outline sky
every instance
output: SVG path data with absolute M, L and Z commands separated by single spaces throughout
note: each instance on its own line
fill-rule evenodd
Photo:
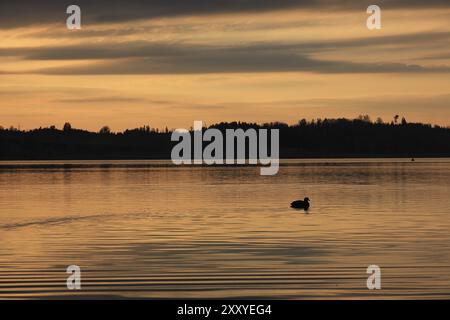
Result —
M 94 130 L 108 124 L 114 132 L 146 125 L 161 128 L 190 128 L 196 119 L 208 124 L 224 121 L 270 122 L 279 121 L 293 124 L 304 118 L 308 119 L 345 117 L 354 118 L 363 113 L 390 122 L 397 113 L 408 120 L 450 126 L 450 4 L 448 0 L 376 0 L 381 9 L 381 30 L 369 30 L 366 26 L 368 1 L 332 0 L 143 0 L 51 1 L 14 0 L 0 2 L 0 126 L 14 126 L 26 129 L 71 123 L 73 127 Z M 81 6 L 82 30 L 68 30 L 66 26 L 66 8 L 73 3 Z

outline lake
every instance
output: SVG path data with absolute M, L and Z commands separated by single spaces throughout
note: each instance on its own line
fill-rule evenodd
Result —
M 358 159 L 310 159 L 306 160 L 282 160 L 277 176 L 260 176 L 258 166 L 174 166 L 168 161 L 82 161 L 0 162 L 0 298 L 287 298 L 291 299 L 418 298 L 450 298 L 450 159 Z M 81 291 L 71 291 L 66 288 L 66 267 L 77 264 L 81 269 Z M 370 264 L 381 267 L 381 290 L 368 290 L 366 269 Z M 307 213 L 289 208 L 290 201 L 306 197 L 311 198 L 311 208 Z

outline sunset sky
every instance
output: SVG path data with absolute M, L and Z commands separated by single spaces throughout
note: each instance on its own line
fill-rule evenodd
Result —
M 0 125 L 6 127 L 12 125 L 25 129 L 53 125 L 60 127 L 68 120 L 74 127 L 95 130 L 106 124 L 116 131 L 141 126 L 180 128 L 192 126 L 194 119 L 209 123 L 234 120 L 258 122 L 281 121 L 293 124 L 302 118 L 353 117 L 364 114 L 390 121 L 396 113 L 412 121 L 450 125 L 450 2 L 446 0 L 396 0 L 374 1 L 326 0 L 218 0 L 94 1 L 8 1 L 0 2 Z M 67 30 L 66 25 L 66 7 L 71 4 L 80 5 L 82 12 L 82 30 Z M 366 7 L 377 3 L 382 9 L 382 29 L 369 31 L 366 26 Z

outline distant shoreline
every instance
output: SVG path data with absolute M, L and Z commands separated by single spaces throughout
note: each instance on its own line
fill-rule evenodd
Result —
M 275 129 L 279 131 L 279 159 L 344 158 L 397 158 L 450 157 L 450 128 L 418 123 L 409 123 L 404 119 L 400 122 L 387 123 L 380 121 L 372 122 L 367 116 L 356 119 L 319 119 L 309 122 L 303 119 L 293 126 L 278 122 L 262 124 L 239 122 L 219 123 L 208 127 L 224 132 L 230 129 L 241 129 L 245 131 L 251 129 Z M 24 160 L 171 160 L 171 152 L 178 141 L 172 141 L 172 131 L 167 130 L 161 131 L 146 126 L 114 133 L 106 126 L 96 133 L 73 128 L 67 122 L 61 130 L 53 127 L 24 131 L 13 128 L 5 129 L 0 127 L 0 160 L 18 161 Z M 211 142 L 202 141 L 203 145 L 207 145 Z M 190 134 L 194 134 L 191 129 Z
M 412 159 L 416 160 L 421 159 L 441 159 L 450 158 L 450 154 L 442 154 L 438 155 L 432 154 L 430 155 L 416 155 L 412 156 L 404 155 L 331 155 L 327 156 L 321 155 L 315 155 L 300 157 L 280 157 L 279 160 L 330 160 L 375 159 L 402 159 L 410 161 Z M 31 162 L 36 161 L 53 161 L 57 162 L 70 161 L 171 161 L 171 158 L 0 158 L 0 162 L 22 161 L 26 162 L 27 161 Z M 221 166 L 221 164 L 217 164 L 209 165 L 203 164 L 203 166 Z M 230 165 L 228 164 L 225 166 L 243 166 L 238 164 L 234 164 Z

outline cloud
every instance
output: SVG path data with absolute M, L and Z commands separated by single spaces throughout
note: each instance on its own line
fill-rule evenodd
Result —
M 441 54 L 432 55 L 419 58 L 419 59 L 423 59 L 438 60 L 445 60 L 450 59 L 450 53 L 439 53 Z
M 136 42 L 114 43 L 105 43 L 101 44 L 89 43 L 77 45 L 48 47 L 24 48 L 6 48 L 0 49 L 0 56 L 7 56 L 22 57 L 29 60 L 63 60 L 108 59 L 151 56 L 154 57 L 172 55 L 178 55 L 183 48 L 176 44 L 164 43 L 151 43 L 138 41 Z
M 208 45 L 132 42 L 128 43 L 94 44 L 86 44 L 77 46 L 45 48 L 17 49 L 28 59 L 81 60 L 100 60 L 83 66 L 71 66 L 43 68 L 33 72 L 37 73 L 59 75 L 153 74 L 198 74 L 221 73 L 256 72 L 294 72 L 341 73 L 421 73 L 425 72 L 436 73 L 450 73 L 450 66 L 437 66 L 429 67 L 416 64 L 398 63 L 370 63 L 335 60 L 326 60 L 314 58 L 314 53 L 321 52 L 325 50 L 338 50 L 345 47 L 367 47 L 371 42 L 369 38 L 326 42 L 295 43 L 291 44 L 268 43 L 228 46 L 206 46 Z M 395 43 L 400 46 L 403 40 L 406 45 L 412 42 L 420 44 L 419 40 L 426 41 L 437 41 L 450 38 L 450 33 L 431 33 L 402 36 L 395 36 L 373 39 L 374 46 Z M 7 54 L 4 50 L 0 50 L 0 55 Z
M 124 22 L 134 20 L 187 15 L 203 15 L 221 13 L 261 12 L 285 9 L 301 8 L 323 10 L 364 10 L 370 4 L 352 0 L 271 0 L 267 1 L 259 0 L 154 0 L 147 1 L 137 0 L 78 0 L 77 4 L 82 8 L 83 23 L 92 23 Z M 40 0 L 39 2 L 30 0 L 0 1 L 0 28 L 8 28 L 24 26 L 35 24 L 64 23 L 66 16 L 66 7 L 73 3 L 57 0 Z M 398 8 L 402 9 L 439 7 L 448 8 L 448 0 L 379 0 L 377 4 L 386 9 Z
M 164 42 L 148 42 L 144 41 L 122 42 L 85 43 L 75 45 L 61 46 L 9 48 L 0 48 L 0 56 L 21 57 L 30 60 L 81 60 L 150 57 L 165 57 L 169 56 L 176 57 L 208 51 L 212 53 L 217 52 L 242 51 L 253 52 L 294 51 L 302 53 L 315 53 L 327 50 L 339 50 L 345 48 L 356 48 L 389 45 L 404 46 L 433 44 L 434 47 L 441 45 L 446 48 L 450 40 L 450 32 L 423 32 L 421 33 L 394 35 L 379 37 L 368 37 L 349 39 L 288 43 L 266 42 L 224 47 Z
M 80 30 L 75 32 L 67 32 L 67 28 L 57 28 L 50 26 L 30 31 L 25 35 L 48 39 L 62 38 L 73 39 L 96 38 L 108 37 L 112 38 L 141 35 L 150 36 L 170 33 L 179 35 L 199 32 L 202 30 L 229 32 L 247 31 L 255 31 L 276 30 L 290 28 L 299 28 L 312 27 L 327 24 L 323 21 L 276 21 L 278 22 L 269 21 L 256 23 L 250 23 L 247 21 L 236 21 L 232 19 L 221 23 L 198 22 L 190 21 L 187 23 L 179 20 L 174 23 L 148 25 L 140 25 L 139 22 L 135 24 L 112 24 L 98 25 Z
M 450 66 L 437 66 L 429 67 L 421 65 L 394 62 L 390 63 L 370 63 L 319 59 L 314 57 L 315 54 L 330 51 L 338 52 L 347 48 L 377 48 L 381 46 L 395 45 L 397 50 L 401 48 L 410 48 L 411 45 L 422 46 L 432 43 L 435 48 L 439 46 L 446 47 L 450 39 L 450 32 L 423 32 L 421 33 L 334 40 L 289 43 L 267 42 L 221 46 L 168 42 L 133 41 L 129 42 L 95 42 L 66 46 L 49 46 L 25 48 L 0 48 L 0 55 L 31 60 L 99 60 L 85 65 L 45 68 L 21 73 L 34 73 L 58 75 L 155 74 L 197 74 L 251 72 L 295 72 L 300 71 L 322 73 L 389 73 L 396 72 L 421 73 L 425 72 L 438 73 L 449 73 Z
M 77 104 L 84 103 L 127 103 L 144 102 L 147 100 L 140 98 L 127 97 L 113 96 L 103 96 L 101 97 L 95 97 L 77 98 L 73 98 L 59 99 L 53 100 L 54 102 L 65 103 L 73 103 Z
M 400 63 L 385 63 L 381 64 L 369 63 L 358 63 L 343 61 L 320 60 L 301 55 L 279 53 L 259 54 L 244 52 L 232 52 L 225 54 L 221 51 L 214 54 L 185 55 L 181 57 L 162 57 L 158 59 L 143 58 L 116 60 L 112 62 L 100 62 L 87 66 L 48 68 L 37 70 L 35 73 L 51 75 L 103 75 L 177 74 L 237 73 L 274 72 L 304 72 L 327 73 L 450 73 L 450 67 L 446 66 L 436 67 L 427 67 L 419 65 L 411 65 Z

